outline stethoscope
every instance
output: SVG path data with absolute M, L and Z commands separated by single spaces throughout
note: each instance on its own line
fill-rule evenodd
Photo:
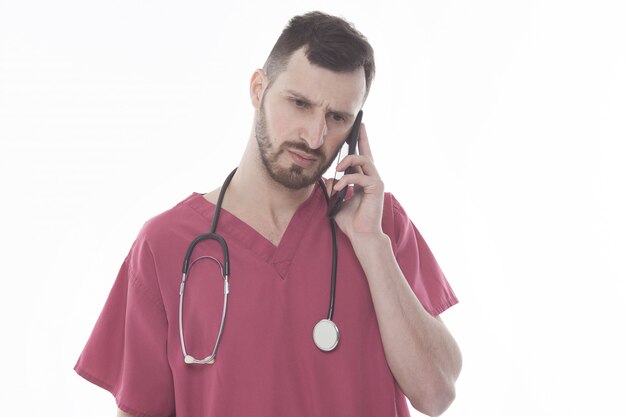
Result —
M 188 247 L 183 263 L 182 276 L 179 293 L 179 328 L 182 351 L 185 364 L 213 364 L 220 344 L 223 333 L 226 315 L 228 295 L 230 291 L 229 282 L 229 272 L 230 268 L 229 253 L 227 244 L 223 237 L 216 233 L 217 226 L 225 193 L 237 169 L 234 169 L 229 175 L 224 182 L 219 194 L 212 221 L 210 232 L 196 237 Z M 203 359 L 198 359 L 187 352 L 185 343 L 183 325 L 183 301 L 186 281 L 193 266 L 200 260 L 209 260 L 215 262 L 219 266 L 224 283 L 224 297 L 221 321 L 214 349 L 211 354 Z M 320 350 L 328 352 L 333 350 L 339 344 L 339 331 L 337 326 L 332 320 L 334 309 L 337 266 L 337 246 L 336 225 L 333 215 L 328 215 L 332 234 L 332 260 L 330 296 L 328 318 L 320 320 L 313 328 L 313 341 Z M 221 246 L 223 257 L 223 265 L 217 258 L 210 256 L 201 256 L 192 261 L 191 257 L 195 247 L 201 242 L 206 240 L 214 240 Z M 331 204 L 323 182 L 319 179 L 318 184 L 322 189 L 327 202 Z

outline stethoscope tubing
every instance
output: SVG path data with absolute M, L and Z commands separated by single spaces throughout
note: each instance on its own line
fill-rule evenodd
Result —
M 186 364 L 213 364 L 220 344 L 224 328 L 226 315 L 227 298 L 230 291 L 229 281 L 230 271 L 230 263 L 228 246 L 224 238 L 216 233 L 224 195 L 237 169 L 235 168 L 224 181 L 215 206 L 210 232 L 198 236 L 192 240 L 185 254 L 182 269 L 182 279 L 179 291 L 179 329 L 182 352 Z M 187 353 L 185 344 L 183 326 L 183 309 L 184 291 L 189 272 L 194 263 L 203 258 L 211 258 L 220 265 L 221 270 L 224 281 L 224 299 L 222 313 L 222 318 L 215 346 L 212 353 L 204 359 L 197 359 Z M 325 347 L 319 345 L 317 340 L 314 341 L 320 349 L 327 351 L 334 349 L 339 339 L 338 330 L 332 320 L 334 312 L 336 289 L 336 280 L 338 261 L 338 252 L 336 223 L 333 217 L 329 217 L 332 241 L 331 281 L 328 314 L 328 319 L 321 322 L 329 321 L 336 334 L 336 339 L 331 346 Z M 224 260 L 223 265 L 215 258 L 211 256 L 204 256 L 191 261 L 192 254 L 196 246 L 206 240 L 214 240 L 221 246 Z M 319 179 L 318 183 L 322 190 L 328 205 L 330 200 L 323 181 Z
M 332 320 L 334 312 L 335 297 L 336 289 L 336 276 L 338 264 L 338 255 L 337 238 L 336 223 L 334 217 L 329 217 L 329 221 L 331 230 L 332 240 L 332 252 L 331 275 L 331 281 L 330 296 L 328 314 L 328 320 Z M 320 180 L 319 184 L 322 189 L 327 202 L 330 200 L 326 192 L 323 182 Z

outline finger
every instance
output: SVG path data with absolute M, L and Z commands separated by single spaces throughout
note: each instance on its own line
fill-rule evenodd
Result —
M 378 189 L 383 190 L 383 184 L 380 179 L 369 176 L 358 174 L 346 174 L 339 180 L 335 184 L 333 188 L 336 192 L 347 186 L 352 184 L 355 188 L 355 191 L 362 190 L 366 193 L 375 193 Z
M 355 157 L 357 157 L 360 155 L 345 155 L 341 160 L 336 167 L 336 171 L 345 173 L 343 175 L 350 173 L 362 173 L 362 169 L 355 161 Z M 350 167 L 351 171 L 347 172 Z
M 337 166 L 337 170 L 341 172 L 345 172 L 348 168 L 352 168 L 352 173 L 357 173 L 378 177 L 379 175 L 377 170 L 373 162 L 369 156 L 359 155 L 347 155 Z

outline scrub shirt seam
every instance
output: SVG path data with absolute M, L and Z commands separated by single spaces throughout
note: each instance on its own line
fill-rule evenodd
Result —
M 427 309 L 431 315 L 436 317 L 454 305 L 458 304 L 458 299 L 454 293 L 447 293 L 445 297 L 440 298 L 437 303 L 430 303 L 431 308 Z M 393 211 L 392 212 L 395 219 L 397 212 L 404 211 L 397 199 L 390 194 Z M 417 261 L 417 266 L 419 270 L 420 260 L 419 245 L 418 244 Z M 395 240 L 395 227 L 393 228 L 394 234 L 394 242 Z M 413 228 L 417 229 L 415 225 L 413 225 Z M 395 226 L 395 221 L 393 222 Z M 397 255 L 396 253 L 393 255 Z
M 129 264 L 129 282 L 132 286 L 140 291 L 147 300 L 149 300 L 151 305 L 157 310 L 159 314 L 164 314 L 164 307 L 162 301 L 158 296 L 154 295 L 142 281 L 138 277 L 138 275 Z
M 393 252 L 395 257 L 397 258 L 398 245 L 395 225 L 395 221 L 397 212 L 397 207 L 395 203 L 396 201 L 392 194 L 390 193 L 388 194 L 391 205 L 390 209 L 391 223 L 390 232 L 392 235 L 390 237 L 392 241 Z
M 155 278 L 156 284 L 160 297 L 154 295 L 156 302 L 157 306 L 161 312 L 164 316 L 167 323 L 167 315 L 165 309 L 163 292 L 161 287 L 158 273 L 158 269 L 156 265 L 154 252 L 151 246 L 149 241 L 146 241 L 146 244 L 149 251 Z
M 457 304 L 458 304 L 458 299 L 454 296 L 450 296 L 443 299 L 438 303 L 436 309 L 433 305 L 431 312 L 433 316 L 437 316 L 444 312 L 451 307 Z
M 135 417 L 158 417 L 158 416 L 142 412 L 139 411 L 127 405 L 120 400 L 120 395 L 117 391 L 114 386 L 97 377 L 85 369 L 84 367 L 77 365 L 74 369 L 77 373 L 80 376 L 100 387 L 111 393 L 114 397 L 119 408 L 123 411 L 127 412 L 131 414 Z
M 260 244 L 255 242 L 256 238 L 251 239 L 248 233 L 243 230 L 241 226 L 232 225 L 221 222 L 221 216 L 215 232 L 222 236 L 229 235 L 238 243 L 240 247 L 248 251 L 261 259 L 266 263 L 270 263 L 274 254 L 277 249 L 272 244 L 249 225 L 228 211 L 224 209 L 220 216 L 226 215 L 241 223 L 247 227 L 252 231 L 265 239 L 263 242 L 263 248 L 259 248 Z M 211 225 L 214 214 L 215 204 L 206 200 L 202 194 L 196 193 L 191 195 L 201 200 L 197 203 L 203 206 L 198 206 L 196 201 L 191 200 L 186 206 L 190 209 L 206 223 Z M 269 245 L 273 247 L 268 250 Z
M 313 222 L 311 220 L 316 211 L 316 208 L 325 202 L 325 198 L 320 198 L 312 194 L 305 202 L 305 207 L 300 206 L 294 215 L 299 217 L 296 219 L 292 218 L 296 223 L 293 224 L 295 230 L 289 230 L 289 235 L 286 237 L 292 240 L 283 242 L 287 233 L 287 229 L 270 261 L 271 265 L 282 280 L 286 280 L 289 275 L 290 268 L 300 249 L 300 245 L 302 241 L 302 236 L 306 235 L 311 227 Z M 288 264 L 284 275 L 276 267 L 280 264 Z M 317 184 L 313 193 L 315 194 L 322 191 Z M 290 248 L 288 250 L 284 249 L 286 245 Z M 291 221 L 288 229 L 292 226 Z
M 141 412 L 131 407 L 130 407 L 118 400 L 116 396 L 116 400 L 118 408 L 127 413 L 130 414 L 134 417 L 158 417 L 158 416 L 151 414 Z

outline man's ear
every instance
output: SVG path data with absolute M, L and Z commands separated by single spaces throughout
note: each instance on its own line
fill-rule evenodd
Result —
M 254 108 L 258 110 L 260 107 L 261 102 L 269 81 L 265 71 L 261 69 L 256 69 L 251 77 L 250 86 L 250 96 L 251 102 Z

